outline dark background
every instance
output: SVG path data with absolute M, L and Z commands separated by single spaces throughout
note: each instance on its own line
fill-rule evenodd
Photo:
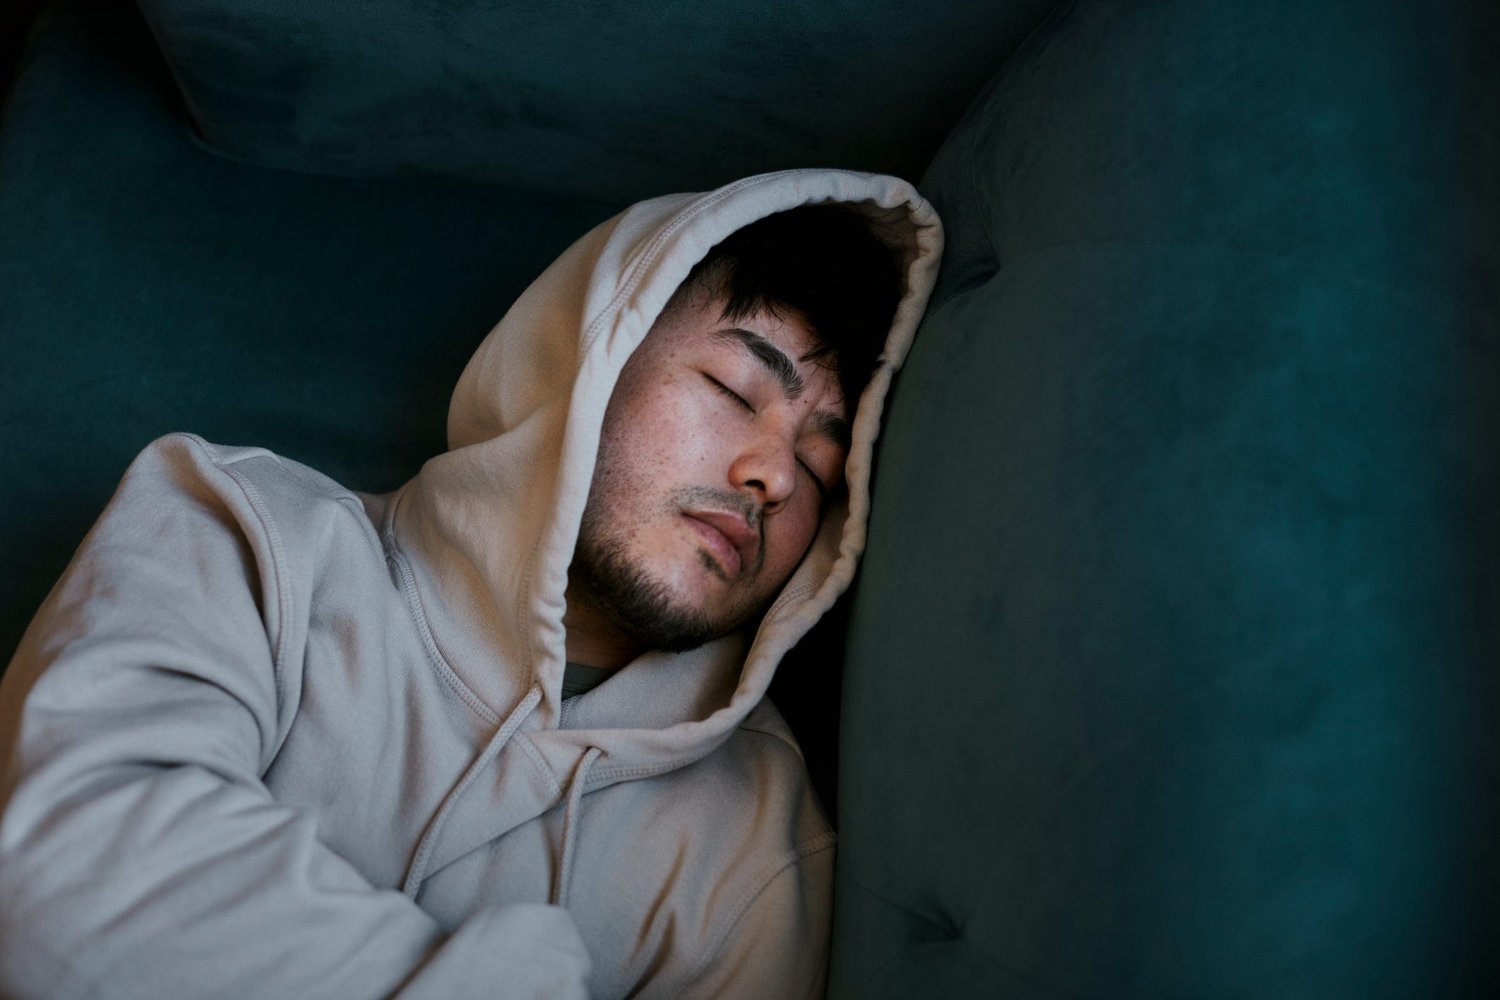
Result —
M 8 4 L 0 4 L 0 84 L 3 88 L 3 94 L 8 96 L 16 74 L 17 67 L 27 34 L 42 0 L 9 0 Z

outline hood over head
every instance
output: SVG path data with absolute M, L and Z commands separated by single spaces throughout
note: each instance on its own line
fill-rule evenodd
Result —
M 585 234 L 530 286 L 477 348 L 453 394 L 448 421 L 449 451 L 432 459 L 395 497 L 388 526 L 440 670 L 451 673 L 455 688 L 482 716 L 500 718 L 535 690 L 540 698 L 530 725 L 555 730 L 562 743 L 601 748 L 605 756 L 595 774 L 668 770 L 708 754 L 762 700 L 780 659 L 848 587 L 865 543 L 871 456 L 890 379 L 906 355 L 936 276 L 942 245 L 942 227 L 932 207 L 907 182 L 890 177 L 835 170 L 790 170 L 748 178 L 711 192 L 666 196 L 639 203 Z M 566 634 L 563 624 L 568 573 L 592 479 L 606 407 L 621 369 L 694 265 L 729 234 L 763 217 L 801 205 L 845 202 L 863 214 L 877 234 L 904 256 L 904 289 L 877 369 L 852 412 L 845 490 L 829 503 L 811 548 L 751 635 L 733 634 L 684 653 L 648 652 L 617 672 L 594 696 L 576 698 L 564 719 L 561 693 Z

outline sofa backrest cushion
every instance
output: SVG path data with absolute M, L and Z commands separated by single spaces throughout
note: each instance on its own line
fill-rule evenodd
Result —
M 876 468 L 869 548 L 854 597 L 844 688 L 839 783 L 840 839 L 830 999 L 1491 996 L 1500 964 L 1500 629 L 1500 119 L 1493 116 L 1500 9 L 1487 0 L 1433 5 L 1353 0 L 1079 2 L 1033 34 L 950 138 L 921 186 L 943 214 L 950 242 L 940 289 L 892 396 Z
M 161 434 L 189 430 L 219 444 L 262 446 L 323 471 L 351 488 L 380 492 L 397 487 L 445 445 L 448 398 L 473 349 L 526 286 L 578 236 L 623 207 L 438 178 L 352 181 L 258 169 L 207 154 L 192 142 L 173 95 L 171 79 L 136 9 L 113 0 L 52 0 L 43 12 L 0 133 L 0 392 L 0 534 L 7 552 L 0 580 L 0 669 L 136 453 Z
M 197 128 L 212 149 L 253 163 L 308 172 L 356 176 L 435 172 L 578 196 L 623 200 L 711 187 L 735 177 L 783 167 L 826 165 L 918 176 L 972 96 L 1054 0 L 952 0 L 915 6 L 900 0 L 831 5 L 790 0 L 675 0 L 623 4 L 592 0 L 545 3 L 487 0 L 138 0 L 178 80 Z

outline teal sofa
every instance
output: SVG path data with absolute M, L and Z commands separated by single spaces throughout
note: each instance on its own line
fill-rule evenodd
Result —
M 1491 997 L 1500 985 L 1500 122 L 1500 7 L 1491 2 L 1093 0 L 659 4 L 285 0 L 49 0 L 36 19 L 0 122 L 0 459 L 4 464 L 1 663 L 137 450 L 168 430 L 267 446 L 367 491 L 393 488 L 441 447 L 446 398 L 472 348 L 527 283 L 575 237 L 632 200 L 789 165 L 831 165 L 908 174 L 943 213 L 950 243 L 938 290 L 893 397 L 878 457 L 869 555 L 850 598 L 785 664 L 775 691 L 841 833 L 830 998 Z

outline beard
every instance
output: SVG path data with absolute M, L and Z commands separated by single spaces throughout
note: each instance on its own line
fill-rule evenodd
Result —
M 632 559 L 626 539 L 630 532 L 614 533 L 606 527 L 607 516 L 598 510 L 591 495 L 582 520 L 574 559 L 569 569 L 569 598 L 590 606 L 643 649 L 679 652 L 693 649 L 736 630 L 761 612 L 761 604 L 733 606 L 717 619 L 675 595 L 667 584 L 656 578 Z M 680 490 L 662 510 L 674 513 L 689 502 L 716 499 L 721 509 L 745 505 L 744 499 L 736 494 L 702 488 Z M 723 571 L 707 553 L 698 553 L 708 571 L 723 578 Z M 752 571 L 757 573 L 765 551 L 763 545 Z M 758 523 L 758 510 L 750 514 Z
M 569 582 L 570 599 L 581 600 L 603 615 L 618 629 L 645 649 L 680 652 L 696 648 L 732 630 L 713 621 L 703 612 L 677 601 L 666 585 L 631 563 L 622 546 L 612 545 L 586 546 L 580 544 L 570 571 Z

